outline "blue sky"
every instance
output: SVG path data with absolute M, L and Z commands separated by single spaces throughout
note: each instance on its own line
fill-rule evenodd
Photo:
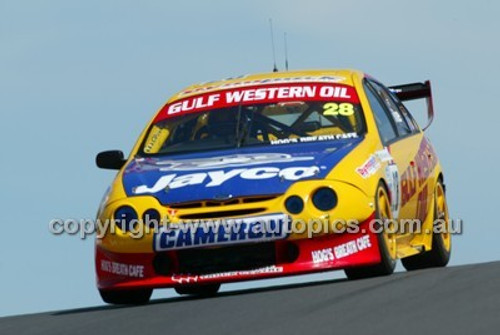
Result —
M 500 185 L 495 171 L 500 162 L 495 134 L 500 118 L 497 108 L 496 83 L 500 73 L 500 49 L 498 41 L 500 3 L 496 1 L 346 1 L 317 0 L 301 1 L 185 1 L 181 2 L 151 1 L 0 1 L 0 141 L 2 150 L 0 199 L 2 214 L 0 221 L 0 316 L 101 304 L 95 285 L 93 265 L 93 241 L 67 236 L 52 236 L 48 231 L 48 222 L 54 218 L 93 218 L 102 195 L 114 174 L 94 167 L 94 154 L 103 149 L 121 149 L 128 152 L 147 121 L 170 95 L 191 83 L 272 70 L 268 17 L 274 18 L 278 64 L 283 65 L 283 31 L 288 31 L 290 69 L 317 68 L 360 68 L 388 85 L 432 79 L 434 88 L 436 119 L 429 133 L 444 166 L 452 216 L 464 219 L 464 235 L 455 237 L 452 265 L 497 260 L 500 256 L 500 226 L 496 221 L 496 193 Z M 331 278 L 342 273 L 329 274 L 229 285 L 227 289 Z M 154 298 L 170 296 L 173 290 L 159 290 Z

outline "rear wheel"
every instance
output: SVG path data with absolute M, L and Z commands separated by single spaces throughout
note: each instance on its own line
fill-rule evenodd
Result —
M 140 290 L 99 290 L 100 295 L 104 302 L 111 304 L 120 304 L 137 305 L 144 304 L 148 302 L 152 294 L 152 289 L 142 289 Z
M 392 220 L 392 213 L 389 198 L 384 184 L 380 182 L 377 188 L 375 199 L 376 206 L 375 217 L 377 220 L 379 226 L 375 227 L 380 231 L 377 235 L 381 262 L 377 265 L 348 268 L 344 270 L 348 279 L 359 279 L 380 276 L 389 275 L 393 273 L 395 268 L 397 255 L 396 242 L 396 235 L 393 228 L 390 225 L 384 229 L 380 225 L 383 221 L 392 222 L 386 220 Z
M 434 216 L 434 231 L 432 237 L 432 249 L 421 254 L 402 259 L 402 263 L 406 270 L 410 271 L 415 270 L 433 267 L 443 267 L 447 265 L 449 261 L 451 253 L 451 235 L 449 231 L 449 216 L 448 209 L 444 187 L 442 181 L 438 181 L 435 191 L 434 199 L 435 203 Z
M 203 297 L 213 296 L 216 295 L 219 290 L 221 285 L 219 284 L 211 284 L 207 285 L 185 286 L 175 287 L 175 290 L 178 294 L 183 295 L 191 295 Z

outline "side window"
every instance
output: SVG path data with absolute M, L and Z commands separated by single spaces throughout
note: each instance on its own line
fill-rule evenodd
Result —
M 397 135 L 393 125 L 385 109 L 375 94 L 369 86 L 365 84 L 364 86 L 366 94 L 368 99 L 376 122 L 379 132 L 381 139 L 384 144 L 392 140 L 397 137 Z
M 389 91 L 391 94 L 391 96 L 398 106 L 401 113 L 405 119 L 410 128 L 413 133 L 416 133 L 420 131 L 420 126 L 419 128 L 418 124 L 406 107 L 399 99 L 395 94 Z
M 407 122 L 406 118 L 402 115 L 401 111 L 395 102 L 391 94 L 386 88 L 379 84 L 375 82 L 370 82 L 376 90 L 379 96 L 384 103 L 388 110 L 389 110 L 392 117 L 395 122 L 399 136 L 402 137 L 412 133 L 413 132 Z

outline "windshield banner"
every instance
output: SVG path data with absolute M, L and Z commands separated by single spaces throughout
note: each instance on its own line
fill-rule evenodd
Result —
M 358 103 L 359 100 L 354 87 L 340 84 L 324 83 L 287 83 L 285 84 L 251 87 L 224 90 L 198 95 L 175 101 L 163 107 L 155 118 L 155 123 L 168 118 L 195 112 L 200 112 L 213 109 L 225 108 L 240 105 L 267 103 L 280 103 L 298 101 L 332 101 Z

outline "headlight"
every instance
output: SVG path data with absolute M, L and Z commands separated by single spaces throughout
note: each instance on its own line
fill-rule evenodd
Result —
M 313 203 L 316 208 L 322 211 L 327 211 L 333 209 L 337 204 L 337 196 L 335 192 L 331 189 L 326 187 L 322 187 L 317 190 L 313 193 L 312 200 Z
M 151 228 L 155 228 L 160 226 L 161 215 L 160 214 L 156 209 L 151 208 L 151 209 L 146 210 L 143 215 L 143 224 Z
M 285 206 L 288 212 L 292 214 L 299 214 L 304 208 L 304 204 L 303 199 L 298 196 L 294 195 L 289 197 L 288 197 L 285 202 Z
M 133 228 L 133 224 L 137 223 L 138 217 L 137 213 L 136 212 L 132 207 L 128 206 L 124 206 L 120 207 L 116 210 L 114 215 L 115 223 L 122 231 L 127 231 L 132 229 Z

